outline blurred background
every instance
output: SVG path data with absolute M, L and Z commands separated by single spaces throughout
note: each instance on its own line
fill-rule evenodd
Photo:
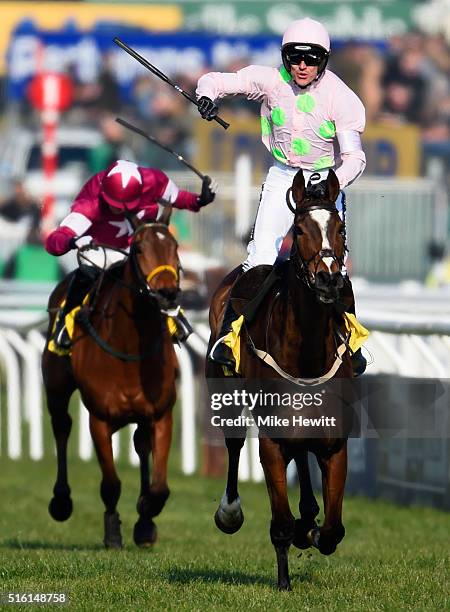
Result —
M 448 211 L 450 176 L 450 13 L 449 0 L 362 0 L 282 2 L 226 0 L 220 4 L 196 0 L 189 2 L 0 2 L 0 290 L 0 354 L 2 381 L 2 453 L 13 458 L 29 455 L 38 460 L 46 451 L 42 436 L 42 405 L 38 364 L 47 299 L 53 284 L 75 265 L 73 253 L 58 259 L 45 254 L 40 230 L 49 231 L 65 214 L 84 181 L 119 156 L 165 170 L 181 188 L 199 191 L 199 180 L 174 158 L 115 123 L 116 116 L 127 119 L 184 156 L 220 182 L 217 201 L 197 215 L 176 211 L 173 220 L 185 269 L 185 303 L 197 333 L 179 353 L 183 374 L 181 386 L 183 425 L 179 441 L 183 472 L 222 473 L 221 451 L 206 442 L 201 406 L 202 361 L 208 336 L 207 311 L 210 295 L 225 272 L 245 258 L 245 242 L 255 217 L 261 182 L 272 160 L 260 140 L 259 104 L 231 98 L 221 103 L 221 114 L 232 126 L 227 130 L 201 120 L 194 106 L 147 71 L 112 42 L 117 35 L 188 91 L 194 93 L 198 77 L 209 70 L 234 71 L 251 63 L 279 66 L 281 35 L 292 20 L 307 16 L 324 22 L 333 41 L 329 67 L 363 99 L 367 113 L 367 127 L 362 140 L 368 163 L 363 177 L 347 190 L 349 263 L 360 318 L 373 332 L 368 344 L 369 374 L 384 373 L 394 377 L 450 378 L 450 223 Z M 449 436 L 431 440 L 403 440 L 393 450 L 392 441 L 353 440 L 349 488 L 372 495 L 388 495 L 405 502 L 418 501 L 450 508 Z M 262 479 L 253 440 L 244 453 L 241 478 Z M 90 442 L 80 426 L 80 457 L 91 457 Z M 448 426 L 448 405 L 441 405 Z

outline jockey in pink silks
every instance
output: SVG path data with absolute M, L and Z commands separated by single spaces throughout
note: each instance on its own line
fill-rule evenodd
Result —
M 133 217 L 137 220 L 150 222 L 156 220 L 160 205 L 171 205 L 179 209 L 185 209 L 196 212 L 214 200 L 216 187 L 210 177 L 204 176 L 201 195 L 182 190 L 164 173 L 157 169 L 140 167 L 133 162 L 118 159 L 107 170 L 97 173 L 89 179 L 73 202 L 70 212 L 48 236 L 45 243 L 46 250 L 53 255 L 60 256 L 75 248 L 81 249 L 80 256 L 83 262 L 71 277 L 65 304 L 58 317 L 54 337 L 59 348 L 69 348 L 70 339 L 65 328 L 65 317 L 84 297 L 100 271 L 126 258 L 133 229 L 129 219 Z M 112 248 L 97 248 L 96 244 Z
M 210 121 L 219 113 L 216 101 L 230 95 L 244 95 L 248 99 L 261 103 L 262 140 L 274 159 L 263 185 L 260 202 L 251 240 L 248 246 L 248 256 L 241 268 L 246 271 L 260 264 L 273 265 L 284 237 L 293 223 L 293 214 L 286 205 L 286 194 L 298 169 L 302 168 L 306 183 L 314 175 L 313 181 L 325 179 L 330 168 L 334 169 L 342 189 L 349 185 L 363 173 L 366 163 L 361 144 L 361 135 L 365 127 L 365 109 L 360 99 L 339 77 L 326 68 L 330 52 L 330 38 L 324 26 L 315 20 L 307 18 L 292 22 L 283 36 L 281 49 L 282 65 L 278 68 L 252 65 L 233 73 L 212 72 L 204 75 L 198 81 L 197 93 L 200 115 Z M 235 314 L 228 302 L 218 340 L 211 350 L 209 359 L 232 368 L 233 362 L 230 349 L 221 341 L 230 330 Z M 342 191 L 336 204 L 342 217 L 345 211 Z M 335 144 L 339 146 L 339 155 L 335 157 Z

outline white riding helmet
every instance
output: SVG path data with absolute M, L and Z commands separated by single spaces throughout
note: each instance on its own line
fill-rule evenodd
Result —
M 286 69 L 290 72 L 289 52 L 294 52 L 309 51 L 317 53 L 321 56 L 318 65 L 318 77 L 324 72 L 330 53 L 330 40 L 328 32 L 323 25 L 319 22 L 309 18 L 304 18 L 291 23 L 284 34 L 282 41 L 282 46 L 281 51 L 283 63 Z

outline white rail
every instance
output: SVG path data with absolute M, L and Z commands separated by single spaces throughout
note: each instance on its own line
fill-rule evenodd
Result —
M 440 310 L 431 313 L 429 305 L 422 308 L 427 314 L 398 312 L 393 308 L 388 312 L 381 313 L 365 305 L 359 309 L 360 320 L 373 331 L 367 343 L 368 361 L 375 360 L 368 368 L 368 373 L 386 372 L 406 376 L 450 378 L 450 318 Z M 34 328 L 20 335 L 18 330 L 0 328 L 0 370 L 3 393 L 6 402 L 0 408 L 7 411 L 7 455 L 15 459 L 22 457 L 22 417 L 29 422 L 30 437 L 28 446 L 30 458 L 39 460 L 44 454 L 42 427 L 43 413 L 41 393 L 40 354 L 43 350 L 44 340 L 42 333 Z M 199 417 L 199 395 L 192 353 L 202 358 L 206 356 L 209 328 L 205 321 L 200 320 L 194 324 L 196 334 L 192 334 L 185 346 L 176 349 L 181 371 L 179 387 L 179 397 L 181 401 L 181 461 L 183 474 L 193 474 L 197 469 L 197 456 Z M 241 479 L 262 480 L 263 476 L 259 461 L 258 444 L 256 438 L 249 438 L 243 450 L 240 474 Z M 79 430 L 78 453 L 81 459 L 90 460 L 93 456 L 93 448 L 89 430 L 89 413 L 79 400 Z M 132 440 L 134 428 L 130 428 L 128 433 L 114 436 L 113 443 L 115 457 L 124 450 L 122 444 L 128 447 L 125 457 L 133 465 L 139 464 Z

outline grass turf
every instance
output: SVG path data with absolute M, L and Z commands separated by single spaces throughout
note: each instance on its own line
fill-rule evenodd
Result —
M 346 497 L 344 504 L 344 523 L 348 533 L 334 555 L 325 557 L 315 550 L 301 552 L 294 548 L 290 550 L 291 594 L 276 591 L 276 562 L 268 531 L 270 517 L 268 497 L 264 485 L 242 483 L 240 490 L 246 520 L 239 534 L 228 536 L 216 530 L 212 518 L 223 488 L 224 482 L 198 477 L 184 477 L 172 469 L 170 483 L 172 494 L 158 520 L 159 540 L 151 550 L 138 550 L 132 542 L 132 529 L 137 516 L 135 509 L 139 481 L 137 469 L 121 464 L 122 494 L 119 504 L 125 547 L 121 552 L 103 550 L 103 508 L 99 495 L 99 468 L 94 462 L 88 463 L 72 458 L 69 466 L 75 514 L 65 523 L 55 523 L 47 513 L 56 462 L 48 456 L 41 462 L 0 460 L 0 591 L 66 592 L 70 598 L 69 610 L 237 610 L 241 609 L 294 610 L 437 610 L 450 608 L 449 549 L 450 514 L 426 508 L 402 508 L 385 502 Z M 292 490 L 292 509 L 296 509 L 297 493 Z M 12 609 L 31 609 L 16 604 Z

